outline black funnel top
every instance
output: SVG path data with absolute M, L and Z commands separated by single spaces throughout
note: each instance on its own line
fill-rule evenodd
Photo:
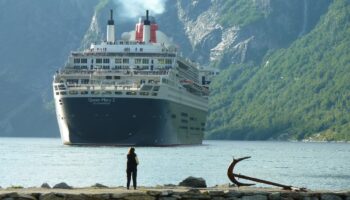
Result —
M 144 21 L 144 25 L 150 25 L 149 15 L 149 11 L 147 9 L 146 11 L 146 19 Z
M 108 21 L 108 25 L 114 25 L 113 15 L 113 11 L 111 8 L 110 13 L 110 19 Z

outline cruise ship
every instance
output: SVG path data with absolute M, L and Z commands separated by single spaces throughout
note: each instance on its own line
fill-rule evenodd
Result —
M 106 40 L 98 44 L 93 43 L 88 49 L 71 53 L 65 66 L 56 72 L 53 79 L 53 92 L 58 123 L 62 142 L 67 145 L 103 145 L 138 146 L 161 146 L 202 144 L 205 128 L 208 105 L 209 85 L 213 77 L 219 74 L 217 70 L 206 67 L 202 67 L 182 57 L 177 46 L 162 32 L 158 30 L 158 26 L 154 18 L 146 10 L 146 15 L 141 17 L 136 25 L 135 30 L 123 33 L 118 41 L 115 37 L 115 27 L 113 17 L 113 12 L 111 9 L 107 27 Z

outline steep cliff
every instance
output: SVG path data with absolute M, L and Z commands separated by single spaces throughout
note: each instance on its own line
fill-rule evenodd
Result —
M 52 76 L 57 69 L 63 65 L 70 51 L 78 48 L 81 40 L 89 24 L 93 9 L 96 4 L 96 0 L 88 0 L 83 2 L 76 0 L 67 0 L 47 1 L 43 0 L 29 1 L 22 1 L 2 0 L 0 3 L 0 42 L 1 46 L 0 51 L 1 64 L 0 73 L 1 96 L 0 113 L 0 136 L 59 136 L 58 132 L 57 125 L 51 102 L 52 97 L 51 86 Z

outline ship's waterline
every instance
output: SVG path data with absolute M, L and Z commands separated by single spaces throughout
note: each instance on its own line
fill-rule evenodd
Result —
M 153 99 L 131 98 L 120 98 L 104 97 L 98 98 L 62 98 L 59 106 L 58 104 L 59 113 L 63 113 L 59 117 L 59 126 L 62 134 L 62 139 L 65 144 L 93 144 L 116 145 L 128 145 L 147 146 L 157 145 L 164 146 L 169 145 L 192 144 L 202 144 L 204 128 L 206 119 L 206 111 L 199 110 L 191 107 L 165 100 Z

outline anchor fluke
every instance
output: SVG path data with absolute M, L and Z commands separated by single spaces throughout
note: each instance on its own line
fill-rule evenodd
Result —
M 241 161 L 247 159 L 251 158 L 249 155 L 248 157 L 244 157 L 237 159 L 233 159 L 233 161 L 230 165 L 227 171 L 227 174 L 230 180 L 239 187 L 242 186 L 251 186 L 256 184 L 254 184 L 242 183 L 236 180 L 235 175 L 237 175 L 233 173 L 233 170 L 236 164 Z
M 285 185 L 269 181 L 256 178 L 234 173 L 233 170 L 236 164 L 241 161 L 247 159 L 251 157 L 249 155 L 248 157 L 244 157 L 237 159 L 233 159 L 233 160 L 229 167 L 227 171 L 228 178 L 239 187 L 242 186 L 251 186 L 256 184 L 254 184 L 242 183 L 236 180 L 238 179 L 235 178 L 240 178 L 256 182 L 266 184 L 275 186 L 280 187 L 286 190 L 302 191 L 306 191 L 306 188 L 302 188 L 294 187 L 289 185 Z

